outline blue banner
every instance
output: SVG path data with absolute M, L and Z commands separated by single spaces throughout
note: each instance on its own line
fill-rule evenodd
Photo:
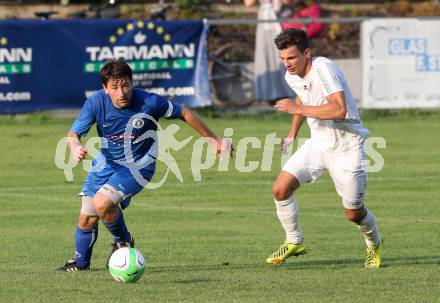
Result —
M 42 110 L 80 108 L 87 97 L 102 87 L 99 77 L 99 70 L 108 59 L 119 57 L 128 62 L 134 71 L 133 78 L 134 86 L 166 96 L 174 102 L 191 107 L 211 105 L 207 65 L 206 42 L 208 26 L 201 21 L 165 21 L 131 20 L 12 20 L 0 22 L 0 113 L 16 113 Z

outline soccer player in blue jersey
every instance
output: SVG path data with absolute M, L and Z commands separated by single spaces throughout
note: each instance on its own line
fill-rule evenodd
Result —
M 86 177 L 82 190 L 82 203 L 75 235 L 76 245 L 75 257 L 57 270 L 64 271 L 88 270 L 90 266 L 93 247 L 98 237 L 98 221 L 101 220 L 114 239 L 112 252 L 121 247 L 134 246 L 134 241 L 125 223 L 122 210 L 128 206 L 132 197 L 141 191 L 155 172 L 157 153 L 157 143 L 155 137 L 159 118 L 174 119 L 180 118 L 203 136 L 208 138 L 218 156 L 225 150 L 232 156 L 233 148 L 228 142 L 216 136 L 197 115 L 190 110 L 177 104 L 167 101 L 164 97 L 132 87 L 132 71 L 128 64 L 119 59 L 113 59 L 106 63 L 100 71 L 100 78 L 104 88 L 87 99 L 79 115 L 68 133 L 68 144 L 75 160 L 81 162 L 87 155 L 87 151 L 80 141 L 88 132 L 92 125 L 96 123 L 98 133 L 101 138 L 101 153 L 93 162 L 93 169 Z

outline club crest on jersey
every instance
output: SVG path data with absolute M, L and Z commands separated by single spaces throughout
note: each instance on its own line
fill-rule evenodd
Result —
M 143 127 L 144 125 L 144 120 L 142 119 L 134 119 L 132 123 L 134 128 L 139 129 Z

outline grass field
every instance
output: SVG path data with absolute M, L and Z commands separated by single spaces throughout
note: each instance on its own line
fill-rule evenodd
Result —
M 406 112 L 402 114 L 382 117 L 377 114 L 366 114 L 364 120 L 372 135 L 386 138 L 387 148 L 379 150 L 385 160 L 384 170 L 369 175 L 367 205 L 374 213 L 385 239 L 383 267 L 377 270 L 362 269 L 365 254 L 363 241 L 355 226 L 344 218 L 340 201 L 327 174 L 313 184 L 305 186 L 298 193 L 301 224 L 310 253 L 277 266 L 266 265 L 263 260 L 282 243 L 283 233 L 276 216 L 271 193 L 271 183 L 279 172 L 280 154 L 276 152 L 271 172 L 263 172 L 259 169 L 251 173 L 238 173 L 231 161 L 228 171 L 217 171 L 217 166 L 202 172 L 202 182 L 194 182 L 190 169 L 192 144 L 178 152 L 172 152 L 183 174 L 184 182 L 180 183 L 172 174 L 158 190 L 145 190 L 135 198 L 126 212 L 126 220 L 140 250 L 147 259 L 147 272 L 137 284 L 125 285 L 114 282 L 104 266 L 110 243 L 109 234 L 101 224 L 90 272 L 72 273 L 58 273 L 53 270 L 64 263 L 74 250 L 74 228 L 81 201 L 76 196 L 86 173 L 79 167 L 74 169 L 74 182 L 66 182 L 62 171 L 54 166 L 55 145 L 66 133 L 73 119 L 34 115 L 18 118 L 0 117 L 0 128 L 2 132 L 0 177 L 1 229 L 0 270 L 0 302 L 152 302 L 436 302 L 440 302 L 439 204 L 440 188 L 440 113 Z M 280 138 L 289 130 L 289 119 L 281 113 L 263 116 L 207 118 L 207 122 L 220 134 L 226 126 L 234 129 L 233 141 L 237 142 L 241 137 L 255 136 L 263 140 L 267 134 L 275 131 Z M 247 160 L 262 160 L 262 150 L 251 148 Z M 181 122 L 178 138 L 183 139 L 194 133 Z M 157 177 L 163 176 L 165 166 L 160 162 Z M 308 135 L 306 126 L 301 136 Z

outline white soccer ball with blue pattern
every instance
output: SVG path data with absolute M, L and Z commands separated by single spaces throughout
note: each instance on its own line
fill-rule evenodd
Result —
M 123 283 L 135 282 L 141 278 L 144 272 L 145 268 L 145 260 L 142 254 L 138 250 L 134 248 L 125 247 L 117 250 L 111 255 L 109 262 L 109 270 L 114 280 Z

